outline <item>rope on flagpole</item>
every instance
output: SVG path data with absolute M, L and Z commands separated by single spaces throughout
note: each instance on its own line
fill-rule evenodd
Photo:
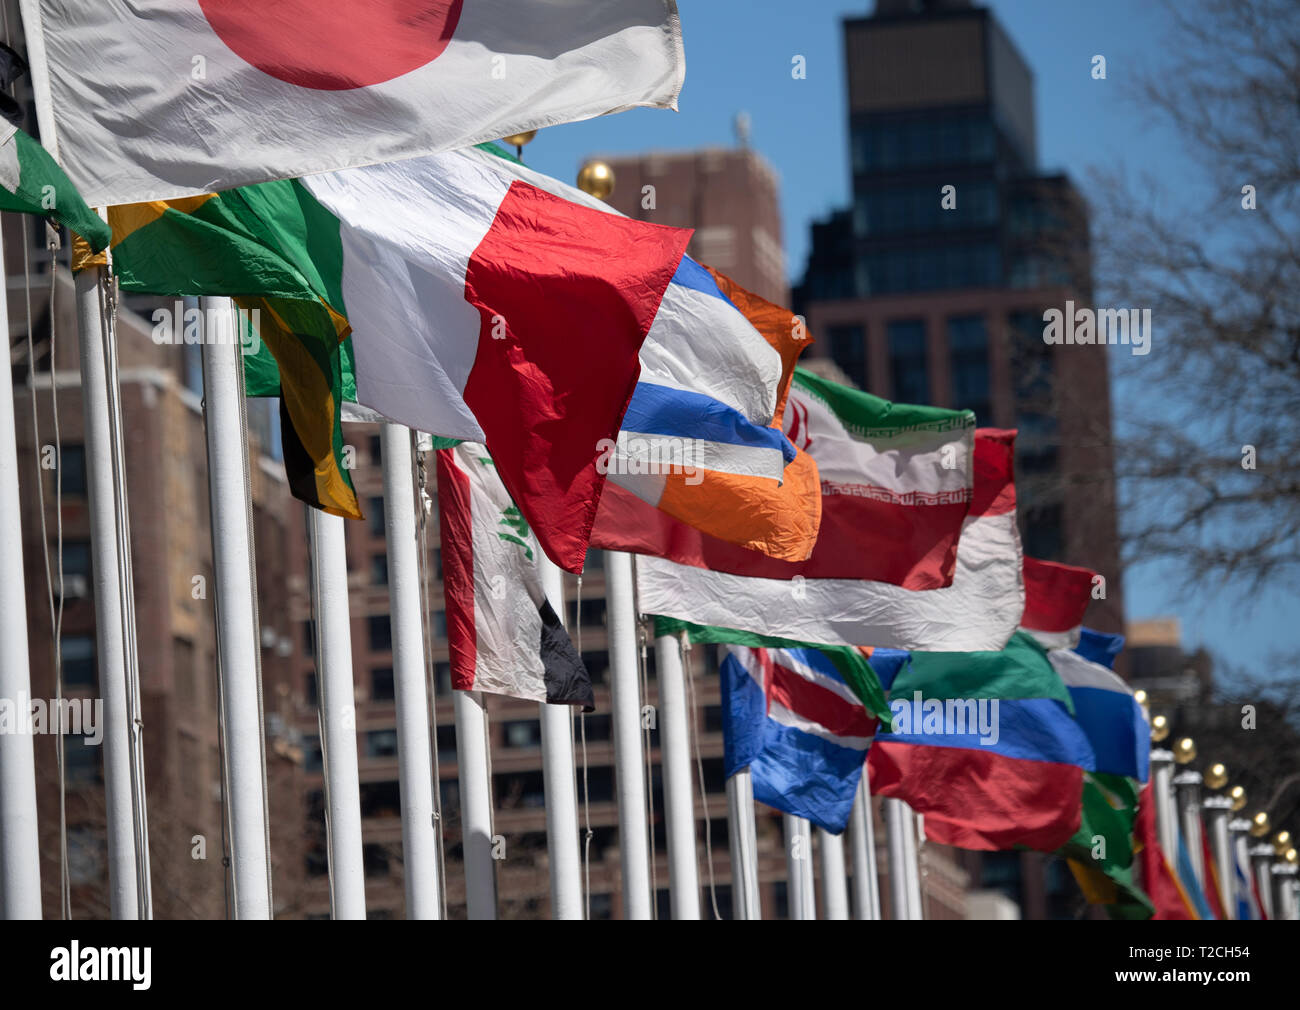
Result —
M 438 859 L 439 895 L 442 920 L 447 920 L 447 887 L 439 748 L 438 750 L 436 695 L 437 683 L 432 631 L 432 589 L 429 556 L 428 520 L 432 513 L 433 501 L 428 489 L 426 462 L 428 450 L 421 448 L 419 442 L 421 436 L 417 433 L 411 452 L 417 476 L 417 495 L 419 504 L 417 510 L 419 582 L 422 607 L 426 690 L 430 729 L 434 792 L 433 801 L 433 816 Z
M 590 848 L 594 833 L 591 827 L 589 796 L 587 743 L 585 729 L 586 711 L 580 711 L 578 719 L 581 750 L 583 797 L 583 808 L 585 827 L 583 850 L 584 899 L 585 917 L 588 921 L 591 917 Z M 583 580 L 582 575 L 577 575 L 575 624 L 576 645 L 580 661 L 582 663 L 582 596 Z
M 58 280 L 57 235 L 47 223 L 47 247 L 51 257 L 49 302 L 50 396 L 54 435 L 55 461 L 55 493 L 56 567 L 59 591 L 56 605 L 47 527 L 43 475 L 41 469 L 41 443 L 35 378 L 36 374 L 29 251 L 27 242 L 23 242 L 24 282 L 26 313 L 26 343 L 28 359 L 28 385 L 30 390 L 37 476 L 36 482 L 44 566 L 50 615 L 54 665 L 56 710 L 63 713 L 63 678 L 61 639 L 64 604 L 62 497 L 61 440 L 55 367 L 55 339 L 56 335 L 55 294 Z M 56 770 L 59 798 L 60 915 L 65 920 L 71 919 L 70 889 L 63 718 L 55 719 L 56 751 Z M 6 36 L 8 31 L 6 10 Z
M 698 739 L 698 724 L 691 641 L 688 635 L 682 631 L 681 638 L 687 697 L 688 723 L 690 744 L 695 756 L 695 761 L 705 821 L 705 844 L 711 902 L 714 918 L 721 921 L 717 900 L 711 833 L 711 822 L 701 754 Z

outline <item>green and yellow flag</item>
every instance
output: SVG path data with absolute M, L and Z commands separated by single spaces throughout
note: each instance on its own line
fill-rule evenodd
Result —
M 109 225 L 84 202 L 69 178 L 38 142 L 12 125 L 0 124 L 0 210 L 33 214 L 67 227 L 80 236 L 97 252 L 109 244 Z
M 1080 829 L 1059 852 L 1066 860 L 1087 901 L 1092 904 L 1105 905 L 1112 919 L 1149 919 L 1154 913 L 1154 905 L 1134 880 L 1134 853 L 1133 834 L 1141 785 L 1130 778 L 1108 774 L 1084 772 Z
M 230 296 L 243 311 L 243 325 L 257 322 L 260 353 L 245 356 L 247 395 L 280 395 L 285 464 L 291 489 L 297 498 L 332 514 L 361 519 L 361 511 L 343 457 L 341 409 L 351 381 L 349 330 L 341 289 L 342 253 L 338 222 L 297 181 L 285 180 L 245 187 L 224 193 L 110 208 L 112 264 L 122 290 L 176 296 Z

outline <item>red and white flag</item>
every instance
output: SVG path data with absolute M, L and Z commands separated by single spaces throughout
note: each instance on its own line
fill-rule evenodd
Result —
M 465 442 L 451 449 L 437 450 L 437 469 L 443 578 L 453 687 L 548 703 L 580 705 L 589 712 L 593 706 L 592 685 L 580 657 L 545 595 L 538 566 L 540 551 L 535 537 L 507 492 L 484 445 Z
M 49 89 L 63 167 L 91 206 L 162 200 L 460 148 L 512 134 L 641 106 L 674 108 L 684 76 L 683 48 L 675 0 L 262 0 L 22 0 L 22 12 L 37 93 Z

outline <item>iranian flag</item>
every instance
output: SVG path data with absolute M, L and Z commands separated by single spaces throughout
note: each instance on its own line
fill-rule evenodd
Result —
M 62 163 L 92 206 L 160 200 L 455 149 L 521 132 L 640 106 L 673 108 L 684 77 L 684 54 L 674 0 L 382 0 L 22 0 L 23 22 L 31 56 L 34 89 L 51 97 Z
M 594 538 L 601 547 L 665 558 L 684 565 L 730 575 L 773 580 L 867 579 L 919 591 L 951 585 L 956 569 L 958 540 L 972 503 L 975 417 L 972 412 L 893 403 L 796 368 L 784 407 L 783 430 L 800 454 L 786 470 L 789 503 L 774 495 L 774 504 L 792 508 L 805 480 L 820 488 L 820 525 L 813 551 L 806 559 L 780 560 L 688 525 L 665 513 L 645 508 L 614 490 L 602 503 Z M 746 515 L 728 516 L 719 510 L 719 518 L 743 525 Z
M 973 495 L 956 550 L 956 565 L 950 586 L 919 592 L 886 582 L 846 578 L 812 578 L 797 574 L 781 578 L 738 575 L 647 556 L 637 558 L 638 603 L 644 613 L 815 643 L 950 652 L 1001 650 L 1017 630 L 1024 608 L 1022 552 L 1016 521 L 1013 473 L 1014 431 L 979 429 L 975 436 Z
M 589 712 L 594 706 L 591 681 L 577 651 L 544 594 L 538 564 L 540 554 L 537 542 L 498 476 L 485 446 L 464 441 L 451 449 L 438 449 L 437 473 L 443 577 L 453 687 L 548 703 L 580 705 Z

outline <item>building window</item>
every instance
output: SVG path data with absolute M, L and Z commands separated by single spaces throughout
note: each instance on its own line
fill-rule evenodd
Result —
M 400 816 L 400 794 L 399 783 L 395 780 L 371 783 L 362 783 L 360 787 L 361 811 L 363 817 L 394 818 Z
M 307 621 L 302 624 L 303 636 L 302 638 L 304 655 L 309 656 L 314 655 L 315 641 L 315 631 L 313 621 Z
M 891 396 L 894 401 L 917 404 L 927 404 L 930 398 L 927 361 L 925 324 L 923 320 L 897 320 L 887 323 L 887 339 L 890 357 L 892 387 Z
M 61 446 L 58 463 L 60 470 L 58 477 L 61 481 L 61 489 L 64 496 L 84 497 L 87 493 L 84 446 L 79 444 L 65 444 Z
M 369 497 L 367 508 L 370 533 L 374 536 L 381 537 L 385 535 L 384 520 L 384 501 L 382 496 Z
M 394 701 L 395 697 L 394 678 L 392 667 L 385 668 L 374 668 L 371 672 L 371 685 L 370 700 L 376 702 Z
M 527 748 L 541 746 L 541 736 L 540 721 L 534 720 L 509 722 L 504 724 L 503 731 L 506 746 L 512 748 Z
M 64 763 L 66 780 L 69 786 L 92 785 L 100 780 L 100 768 L 99 761 L 101 746 L 87 744 L 85 734 L 70 734 L 64 734 Z
M 305 675 L 304 682 L 304 694 L 308 705 L 316 706 L 318 702 L 317 687 L 317 678 L 314 672 Z
M 831 327 L 827 330 L 831 356 L 835 363 L 844 370 L 850 380 L 865 389 L 870 387 L 868 372 L 867 347 L 864 327 L 860 325 L 840 325 Z
M 308 773 L 320 773 L 323 769 L 323 752 L 319 736 L 315 735 L 304 736 L 302 745 L 304 765 L 304 771 Z
M 456 759 L 456 752 L 455 725 L 439 725 L 436 730 L 436 737 L 437 757 L 439 761 L 451 761 Z
M 436 691 L 441 694 L 448 694 L 452 689 L 451 670 L 451 666 L 450 662 L 444 661 L 435 662 L 435 675 Z
M 68 858 L 70 884 L 81 885 L 97 883 L 103 878 L 104 854 L 106 850 L 106 840 L 102 833 L 91 827 L 79 827 L 68 830 Z
M 372 730 L 366 733 L 365 746 L 366 756 L 370 758 L 389 758 L 397 756 L 397 734 L 395 729 Z
M 95 643 L 93 635 L 62 635 L 61 642 L 63 685 L 65 689 L 76 688 L 94 689 L 97 683 Z
M 383 553 L 375 553 L 371 559 L 371 583 L 374 585 L 388 585 L 388 562 L 387 555 Z
M 390 651 L 392 643 L 391 624 L 390 616 L 386 614 L 373 615 L 368 618 L 368 630 L 369 646 L 372 651 Z
M 381 463 L 381 438 L 377 435 L 370 436 L 370 456 L 374 465 L 379 466 Z
M 987 425 L 991 423 L 989 358 L 987 327 L 983 316 L 973 315 L 949 318 L 947 326 L 948 333 L 953 406 L 959 409 L 969 409 L 975 412 L 978 425 Z

